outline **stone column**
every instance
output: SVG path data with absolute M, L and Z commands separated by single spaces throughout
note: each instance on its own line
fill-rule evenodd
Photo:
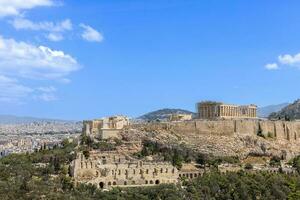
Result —
M 219 106 L 220 108 L 220 117 L 223 117 L 223 109 L 221 105 Z
M 229 109 L 227 105 L 226 108 L 226 116 L 229 116 Z

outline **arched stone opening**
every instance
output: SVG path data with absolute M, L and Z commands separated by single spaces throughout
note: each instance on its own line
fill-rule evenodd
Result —
M 116 185 L 116 182 L 114 180 L 113 185 Z
M 101 182 L 100 181 L 99 186 L 102 190 L 104 188 L 104 184 L 105 183 Z
M 155 183 L 157 185 L 161 182 L 158 180 L 156 180 Z

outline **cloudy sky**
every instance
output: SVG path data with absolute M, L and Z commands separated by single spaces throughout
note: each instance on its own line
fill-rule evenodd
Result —
M 0 114 L 9 114 L 68 119 L 84 119 L 116 114 L 124 114 L 135 116 L 157 109 L 167 107 L 194 110 L 196 101 L 205 100 L 215 100 L 240 104 L 254 103 L 261 106 L 292 101 L 299 98 L 300 70 L 300 42 L 299 38 L 300 24 L 300 1 L 248 1 L 236 0 L 232 1 L 164 0 L 91 0 L 0 0 Z

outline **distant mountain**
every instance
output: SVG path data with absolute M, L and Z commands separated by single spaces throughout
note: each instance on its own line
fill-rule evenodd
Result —
M 271 113 L 280 111 L 280 110 L 290 104 L 288 103 L 284 103 L 276 105 L 271 105 L 263 107 L 259 107 L 258 110 L 258 117 L 267 118 Z
M 272 119 L 284 119 L 291 120 L 300 119 L 300 99 L 297 100 L 291 104 L 288 105 L 280 110 L 281 111 L 275 112 L 270 114 L 269 118 Z
M 197 114 L 190 111 L 181 109 L 174 109 L 164 108 L 166 109 L 162 109 L 145 114 L 137 118 L 137 120 L 150 121 L 159 120 L 163 121 L 168 120 L 172 113 L 173 114 L 191 114 L 195 116 Z
M 36 122 L 53 122 L 51 123 L 58 122 L 63 123 L 72 122 L 76 122 L 74 121 L 68 120 L 50 119 L 41 118 L 29 117 L 23 116 L 5 115 L 0 115 L 0 124 L 24 124 Z

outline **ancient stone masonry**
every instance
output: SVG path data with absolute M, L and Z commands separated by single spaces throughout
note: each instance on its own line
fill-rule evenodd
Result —
M 128 187 L 151 186 L 163 183 L 177 183 L 181 177 L 193 178 L 197 177 L 204 172 L 196 168 L 188 167 L 184 167 L 185 170 L 181 172 L 177 168 L 166 162 L 142 161 L 116 152 L 91 152 L 90 157 L 86 159 L 83 154 L 78 154 L 77 158 L 71 163 L 72 175 L 77 183 L 90 183 L 95 185 L 100 188 L 109 189 L 112 187 Z
M 198 116 L 201 119 L 208 119 L 229 118 L 256 118 L 257 116 L 257 106 L 252 104 L 243 106 L 237 105 L 226 104 L 219 102 L 205 101 L 197 104 Z
M 132 129 L 138 130 L 150 136 L 155 140 L 165 144 L 174 144 L 183 143 L 192 149 L 199 152 L 221 156 L 237 156 L 240 158 L 245 158 L 249 155 L 258 155 L 271 156 L 275 155 L 288 160 L 300 154 L 300 121 L 276 121 L 256 119 L 236 119 L 204 120 L 197 120 L 180 122 L 133 124 L 131 125 Z
M 83 133 L 90 136 L 94 137 L 95 136 L 99 136 L 101 140 L 102 139 L 106 139 L 112 137 L 116 137 L 119 132 L 126 126 L 130 125 L 128 117 L 123 116 L 114 116 L 110 117 L 107 117 L 100 119 L 91 120 L 87 120 L 83 121 Z
M 172 114 L 170 117 L 170 121 L 185 121 L 192 120 L 192 114 Z
M 139 128 L 139 126 L 143 126 L 144 129 L 148 131 L 161 130 L 166 130 L 171 131 L 175 133 L 187 134 L 192 133 L 204 135 L 208 134 L 211 135 L 228 136 L 232 136 L 235 134 L 242 135 L 257 136 L 259 132 L 260 134 L 266 137 L 273 138 L 274 140 L 296 142 L 300 142 L 300 121 L 276 121 L 253 119 L 230 119 L 226 120 L 195 120 L 176 123 L 150 123 L 146 125 L 132 125 L 133 128 Z

